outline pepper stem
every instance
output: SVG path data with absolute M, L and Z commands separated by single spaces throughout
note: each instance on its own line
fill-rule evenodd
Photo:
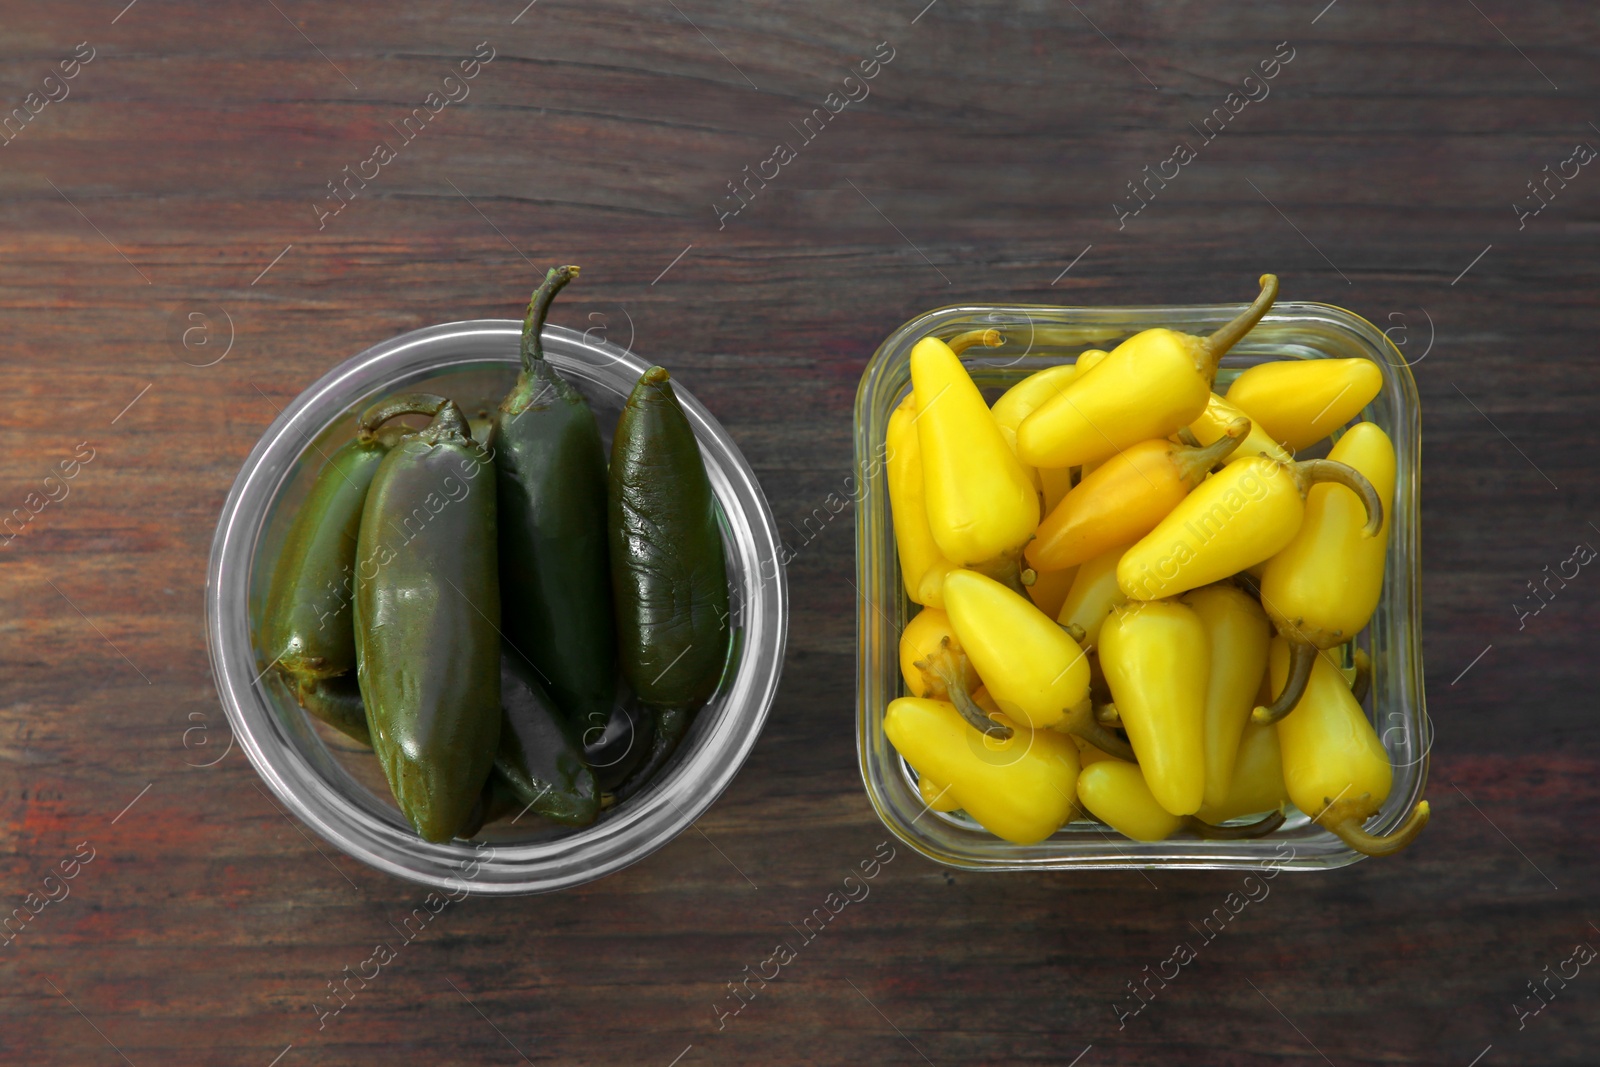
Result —
M 1365 831 L 1362 827 L 1366 817 L 1358 809 L 1345 809 L 1346 802 L 1331 805 L 1314 820 L 1333 833 L 1352 849 L 1365 855 L 1374 857 L 1391 855 L 1409 846 L 1430 821 L 1431 807 L 1428 801 L 1421 799 L 1400 826 L 1387 836 L 1376 836 Z
M 564 265 L 551 268 L 543 281 L 533 294 L 527 309 L 521 340 L 520 353 L 523 373 L 532 373 L 532 362 L 544 359 L 542 344 L 542 332 L 552 300 L 567 284 L 578 276 L 580 268 L 574 265 Z
M 1206 366 L 1202 368 L 1207 378 L 1214 378 L 1220 359 L 1262 319 L 1277 297 L 1279 284 L 1277 276 L 1272 274 L 1263 274 L 1259 280 L 1261 289 L 1256 299 L 1232 320 L 1204 339 L 1202 343 L 1206 359 Z
M 1193 816 L 1186 817 L 1189 827 L 1201 838 L 1216 840 L 1235 840 L 1261 837 L 1274 831 L 1282 825 L 1287 817 L 1281 808 L 1256 821 L 1242 825 L 1230 826 L 1221 826 L 1207 823 Z
M 1351 686 L 1352 695 L 1358 704 L 1363 704 L 1369 692 L 1372 678 L 1372 665 L 1370 656 L 1364 649 L 1357 647 L 1353 650 L 1354 667 L 1355 671 Z
M 1250 419 L 1241 417 L 1232 421 L 1226 429 L 1223 436 L 1207 446 L 1194 447 L 1175 445 L 1170 451 L 1182 482 L 1188 489 L 1196 486 L 1210 470 L 1227 460 L 1249 434 L 1252 425 Z
M 1284 687 L 1270 706 L 1257 706 L 1252 713 L 1252 721 L 1266 726 L 1280 721 L 1290 713 L 1303 697 L 1319 650 L 1313 644 L 1287 637 L 1290 654 L 1289 670 Z
M 952 703 L 965 721 L 980 733 L 1002 740 L 1011 738 L 1013 730 L 996 722 L 978 706 L 967 689 L 964 676 L 965 656 L 950 651 L 950 639 L 944 636 L 941 640 L 939 651 L 927 659 L 916 661 L 914 665 L 924 673 L 926 695 L 935 699 L 944 699 Z M 941 694 L 937 692 L 940 687 L 945 691 Z
M 370 435 L 389 419 L 408 414 L 416 414 L 434 417 L 451 401 L 444 397 L 433 394 L 419 393 L 410 393 L 392 396 L 375 403 L 362 412 L 357 421 L 358 431 L 364 435 Z
M 1027 584 L 1024 575 L 1019 554 L 1000 556 L 980 564 L 972 565 L 970 569 L 996 580 L 1018 594 L 1027 597 Z
M 1130 745 L 1097 721 L 1092 699 L 1087 698 L 1069 709 L 1062 722 L 1052 725 L 1054 729 L 1075 735 L 1109 755 L 1127 762 L 1137 763 L 1137 759 Z
M 1341 485 L 1351 490 L 1361 499 L 1367 516 L 1367 522 L 1363 530 L 1365 537 L 1375 537 L 1382 529 L 1384 518 L 1381 498 L 1368 479 L 1359 471 L 1344 463 L 1327 459 L 1311 459 L 1292 464 L 1294 472 L 1303 496 L 1314 483 L 1331 483 Z
M 998 347 L 1004 343 L 1004 337 L 997 329 L 991 328 L 967 331 L 948 340 L 946 344 L 955 354 L 959 355 L 967 349 L 980 344 L 986 347 Z

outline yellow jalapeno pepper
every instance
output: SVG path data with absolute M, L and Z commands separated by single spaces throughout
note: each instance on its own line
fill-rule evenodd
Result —
M 916 343 L 909 359 L 917 413 L 915 420 L 923 465 L 925 500 L 930 530 L 944 557 L 963 567 L 1009 558 L 1014 560 L 1039 523 L 1039 499 L 1029 475 L 1007 444 L 981 394 L 954 352 L 943 342 L 930 336 Z
M 1117 579 L 1117 570 L 1121 557 L 1129 546 L 1123 545 L 1108 550 L 1082 564 L 1056 617 L 1061 626 L 1079 629 L 1084 633 L 1083 644 L 1090 645 L 1097 644 L 1102 626 L 1114 608 L 1126 603 L 1128 599 L 1121 589 Z
M 1306 492 L 1314 483 L 1334 481 L 1355 491 L 1367 508 L 1368 522 L 1364 536 L 1375 537 L 1382 524 L 1382 505 L 1375 490 L 1358 471 L 1332 460 L 1309 460 L 1288 465 L 1260 456 L 1233 460 L 1189 494 L 1149 533 L 1125 553 L 1118 567 L 1118 581 L 1130 599 L 1149 600 L 1170 597 L 1231 576 L 1276 554 L 1293 539 L 1304 518 Z
M 1079 375 L 1063 392 L 1024 419 L 1017 431 L 1018 454 L 1023 462 L 1040 467 L 1072 466 L 1103 459 L 1140 441 L 1164 437 L 1196 419 L 1205 411 L 1219 360 L 1269 309 L 1277 293 L 1277 277 L 1263 274 L 1260 295 L 1246 310 L 1209 337 L 1201 338 L 1166 329 L 1145 330 L 1117 346 L 1089 372 Z
M 894 531 L 903 582 L 909 599 L 918 604 L 942 606 L 942 579 L 954 566 L 943 554 L 933 536 L 927 515 L 920 445 L 917 432 L 915 394 L 907 396 L 891 415 L 886 433 L 886 473 Z
M 1228 787 L 1224 796 L 1216 802 L 1207 801 L 1197 813 L 1197 817 L 1209 823 L 1219 824 L 1248 815 L 1280 809 L 1290 801 L 1284 781 L 1280 744 L 1276 728 L 1254 723 L 1246 723 L 1239 743 Z
M 1194 816 L 1176 816 L 1166 811 L 1155 798 L 1139 768 L 1131 764 L 1108 759 L 1084 765 L 1080 772 L 1077 787 L 1080 804 L 1091 814 L 1126 836 L 1138 841 L 1157 841 L 1165 839 L 1182 829 L 1188 829 L 1202 837 L 1217 839 L 1234 839 L 1259 836 L 1276 829 L 1285 820 L 1282 812 L 1274 812 L 1256 822 L 1242 826 L 1224 827 L 1209 824 Z
M 1250 419 L 1250 428 L 1233 455 L 1241 458 L 1263 455 L 1284 463 L 1292 462 L 1293 456 L 1267 433 L 1259 423 L 1238 406 L 1213 392 L 1204 411 L 1188 428 L 1200 445 L 1209 445 L 1223 437 L 1236 420 L 1243 418 Z
M 1138 765 L 1112 760 L 1100 760 L 1083 766 L 1077 781 L 1077 796 L 1086 811 L 1118 832 L 1134 840 L 1150 842 L 1164 840 L 1179 831 L 1184 825 L 1183 817 L 1171 814 L 1156 801 Z
M 950 795 L 948 787 L 937 783 L 927 776 L 920 776 L 917 782 L 919 795 L 928 809 L 938 812 L 948 812 L 960 809 L 959 801 Z
M 968 659 L 1004 715 L 1033 729 L 1057 725 L 1064 731 L 1082 736 L 1108 752 L 1132 756 L 1126 744 L 1095 721 L 1089 695 L 1089 667 L 1085 653 L 1072 636 L 1025 598 L 992 579 L 972 571 L 958 570 L 946 577 L 946 607 L 951 624 Z M 991 733 L 985 713 L 970 704 L 960 676 L 946 663 L 937 666 L 945 682 L 948 697 L 975 728 Z
M 888 740 L 920 776 L 949 787 L 946 796 L 994 835 L 1016 844 L 1033 844 L 1048 837 L 1072 818 L 1079 763 L 1078 749 L 1069 738 L 1050 731 L 1031 731 L 999 719 L 1008 736 L 976 734 L 951 703 L 923 698 L 899 698 L 888 705 L 883 726 Z
M 1383 374 L 1377 364 L 1365 358 L 1342 359 L 1295 359 L 1260 364 L 1243 371 L 1226 392 L 1226 400 L 1250 413 L 1270 438 L 1281 443 L 1296 452 L 1313 444 L 1360 413 L 1382 388 Z
M 1096 366 L 1110 354 L 1106 350 L 1090 349 L 1081 353 L 1075 363 L 1080 375 L 1085 373 Z
M 1100 631 L 1099 660 L 1122 723 L 1151 791 L 1163 808 L 1175 816 L 1196 813 L 1204 799 L 1205 769 L 1204 723 L 1210 665 L 1210 637 L 1197 612 L 1176 601 L 1148 601 L 1116 608 Z
M 1181 601 L 1198 615 L 1209 636 L 1210 656 L 1203 725 L 1205 775 L 1204 804 L 1221 806 L 1229 794 L 1242 732 L 1248 721 L 1266 672 L 1272 629 L 1269 619 L 1256 600 L 1231 583 L 1219 583 L 1191 591 Z
M 991 415 L 1014 452 L 1016 450 L 1016 429 L 1025 418 L 1044 403 L 1057 396 L 1078 373 L 1078 367 L 1072 364 L 1063 364 L 1046 368 L 1032 374 L 1013 385 L 996 401 L 991 410 Z
M 1291 665 L 1285 689 L 1272 703 L 1255 710 L 1256 722 L 1278 722 L 1297 704 L 1317 651 L 1350 642 L 1368 623 L 1381 594 L 1387 545 L 1388 515 L 1392 508 L 1396 475 L 1396 455 L 1388 435 L 1373 423 L 1361 422 L 1341 436 L 1328 458 L 1348 465 L 1368 479 L 1381 503 L 1384 521 L 1376 536 L 1366 535 L 1362 501 L 1339 485 L 1317 485 L 1308 494 L 1304 520 L 1292 541 L 1268 561 L 1260 579 L 1261 602 L 1291 649 Z
M 1077 565 L 1118 545 L 1134 541 L 1151 531 L 1207 474 L 1239 445 L 1249 427 L 1249 420 L 1241 419 L 1229 428 L 1228 434 L 1206 447 L 1196 448 L 1161 439 L 1140 442 L 1105 461 L 1082 480 L 1040 524 L 1035 539 L 1027 544 L 1024 554 L 1029 565 L 1043 571 Z
M 899 646 L 899 658 L 903 678 L 911 695 L 947 699 L 943 682 L 919 667 L 919 663 L 931 661 L 942 653 L 958 658 L 964 684 L 970 689 L 980 685 L 981 681 L 966 659 L 945 611 L 926 606 L 908 622 L 901 634 Z
M 1285 786 L 1295 805 L 1358 852 L 1373 856 L 1392 854 L 1409 845 L 1429 822 L 1430 804 L 1422 799 L 1396 830 L 1386 837 L 1373 836 L 1362 828 L 1365 821 L 1380 810 L 1393 782 L 1389 757 L 1367 717 L 1350 692 L 1340 671 L 1322 654 L 1315 657 L 1309 683 L 1291 714 L 1275 726 L 1281 748 Z M 1270 663 L 1274 689 L 1279 691 L 1288 678 L 1289 645 L 1281 638 L 1273 638 Z

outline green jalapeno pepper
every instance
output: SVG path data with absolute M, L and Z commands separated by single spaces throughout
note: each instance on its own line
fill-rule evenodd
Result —
M 541 333 L 553 297 L 580 272 L 575 265 L 552 268 L 529 302 L 521 342 L 522 371 L 496 412 L 495 462 L 498 499 L 501 598 L 506 639 L 534 671 L 582 738 L 603 734 L 612 709 L 615 687 L 615 642 L 610 611 L 610 582 L 606 543 L 606 460 L 597 424 L 588 403 L 544 358 Z
M 369 731 L 353 679 L 346 677 L 357 666 L 351 606 L 359 524 L 369 485 L 387 451 L 400 436 L 395 430 L 377 432 L 364 432 L 329 456 L 289 529 L 271 580 L 263 626 L 263 651 L 303 708 L 362 743 L 370 744 Z
M 433 421 L 425 429 L 407 434 L 387 453 L 373 478 L 362 513 L 357 554 L 354 614 L 358 677 L 374 747 L 401 810 L 426 841 L 447 841 L 469 822 L 493 763 L 501 725 L 500 610 L 496 540 L 496 499 L 491 479 L 479 479 L 490 459 L 468 435 L 466 421 L 455 404 L 437 397 L 417 395 L 392 398 L 364 411 L 359 424 L 369 432 L 386 419 L 405 413 L 433 413 Z
M 729 639 L 726 566 L 716 501 L 694 431 L 674 394 L 667 371 L 653 366 L 641 377 L 622 412 L 614 437 L 609 477 L 609 523 L 611 570 L 620 663 L 624 674 L 638 696 L 652 710 L 654 733 L 645 767 L 634 775 L 634 785 L 641 784 L 665 762 L 687 729 L 693 712 L 713 694 L 723 671 Z
M 506 783 L 528 811 L 571 825 L 583 826 L 593 822 L 599 811 L 599 795 L 594 772 L 585 765 L 569 735 L 559 711 L 537 681 L 514 669 L 508 657 L 502 660 L 501 681 L 503 716 L 497 753 L 494 762 L 494 775 Z

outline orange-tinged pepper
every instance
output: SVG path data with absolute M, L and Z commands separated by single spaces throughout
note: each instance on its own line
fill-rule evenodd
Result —
M 1393 782 L 1389 756 L 1341 674 L 1325 655 L 1316 655 L 1306 691 L 1289 716 L 1276 725 L 1286 788 L 1295 805 L 1358 852 L 1368 855 L 1388 855 L 1409 845 L 1429 821 L 1430 805 L 1423 799 L 1392 834 L 1379 838 L 1363 830 L 1365 821 L 1380 810 Z M 1274 689 L 1280 692 L 1289 675 L 1289 647 L 1282 638 L 1273 638 L 1270 663 Z
M 1057 617 L 1059 625 L 1080 629 L 1084 634 L 1084 645 L 1097 644 L 1102 626 L 1114 608 L 1126 603 L 1128 599 L 1121 589 L 1117 577 L 1118 565 L 1123 554 L 1129 546 L 1123 545 L 1111 549 L 1087 561 L 1080 566 Z
M 930 530 L 944 557 L 961 566 L 983 564 L 1005 557 L 1015 558 L 1034 531 L 1039 520 L 1039 500 L 1031 479 L 1006 442 L 981 394 L 954 352 L 943 341 L 930 337 L 920 340 L 911 351 L 910 366 L 918 414 L 915 419 L 921 452 L 926 507 Z
M 1368 536 L 1362 500 L 1341 485 L 1317 485 L 1308 492 L 1305 517 L 1292 541 L 1268 561 L 1260 579 L 1261 601 L 1279 631 L 1291 644 L 1292 662 L 1285 691 L 1272 703 L 1256 711 L 1257 722 L 1278 722 L 1298 701 L 1315 652 L 1349 642 L 1368 624 L 1381 593 L 1387 546 L 1388 513 L 1392 510 L 1397 463 L 1392 443 L 1382 429 L 1369 422 L 1361 422 L 1341 436 L 1328 459 L 1346 464 L 1367 478 L 1382 505 L 1383 520 L 1377 536 Z
M 1000 719 L 1009 736 L 976 733 L 950 703 L 923 698 L 900 698 L 891 702 L 885 714 L 884 729 L 888 740 L 920 776 L 948 786 L 947 797 L 990 832 L 1015 844 L 1031 844 L 1049 837 L 1072 817 L 1079 762 L 1078 750 L 1070 738 L 1048 731 L 1033 731 Z
M 1312 445 L 1359 414 L 1382 390 L 1383 373 L 1376 363 L 1365 358 L 1286 360 L 1260 364 L 1246 370 L 1230 385 L 1225 399 L 1248 412 L 1269 437 L 1296 452 Z
M 1075 566 L 1116 546 L 1136 540 L 1151 531 L 1211 470 L 1239 445 L 1249 427 L 1249 420 L 1239 419 L 1224 437 L 1205 447 L 1195 448 L 1161 439 L 1140 442 L 1110 458 L 1082 480 L 1040 524 L 1035 539 L 1027 544 L 1024 554 L 1030 566 L 1042 570 Z
M 1036 466 L 1073 466 L 1104 459 L 1140 441 L 1167 436 L 1199 417 L 1206 407 L 1219 360 L 1266 313 L 1277 293 L 1277 278 L 1263 274 L 1261 293 L 1250 307 L 1209 337 L 1201 338 L 1166 329 L 1145 330 L 1120 344 L 1093 368 L 1074 379 L 1061 394 L 1029 415 L 1017 429 L 1018 454 L 1023 462 Z
M 1200 445 L 1208 445 L 1222 438 L 1233 423 L 1240 418 L 1250 419 L 1250 428 L 1233 455 L 1240 458 L 1262 455 L 1287 463 L 1292 462 L 1293 455 L 1272 438 L 1259 423 L 1238 406 L 1213 392 L 1202 415 L 1189 425 L 1189 429 Z
M 1026 587 L 1029 598 L 1047 615 L 1053 618 L 1058 615 L 1076 576 L 1078 568 L 1074 566 L 1058 570 L 1037 571 L 1034 582 Z
M 1210 638 L 1210 666 L 1204 713 L 1205 805 L 1222 805 L 1229 794 L 1241 737 L 1266 673 L 1272 628 L 1267 616 L 1255 599 L 1230 583 L 1219 583 L 1191 591 L 1181 601 L 1198 615 Z
M 1149 786 L 1161 806 L 1174 815 L 1188 815 L 1198 811 L 1204 796 L 1205 758 L 1203 729 L 1210 663 L 1209 634 L 1197 613 L 1177 601 L 1153 601 L 1131 604 L 1114 610 L 1100 632 L 1099 659 L 1123 726 Z
M 1118 566 L 1118 581 L 1129 598 L 1143 600 L 1169 597 L 1232 576 L 1274 555 L 1293 539 L 1304 517 L 1306 491 L 1316 482 L 1336 481 L 1356 491 L 1368 508 L 1367 536 L 1376 536 L 1382 521 L 1382 505 L 1370 483 L 1351 467 L 1329 460 L 1309 460 L 1288 465 L 1263 457 L 1234 459 L 1188 495 L 1153 530 L 1125 553 Z
M 891 415 L 886 433 L 886 474 L 900 569 L 908 598 L 915 603 L 942 606 L 942 579 L 954 566 L 943 554 L 933 537 L 927 516 L 920 444 L 916 424 L 915 394 L 907 396 Z
M 1283 775 L 1281 752 L 1276 727 L 1249 723 L 1244 727 L 1225 796 L 1215 803 L 1208 800 L 1197 813 L 1197 817 L 1212 825 L 1249 815 L 1278 810 L 1289 801 Z
M 946 693 L 942 681 L 929 675 L 916 664 L 931 660 L 945 650 L 960 660 L 963 680 L 969 689 L 980 685 L 981 681 L 966 659 L 945 612 L 931 607 L 925 607 L 909 621 L 900 636 L 899 659 L 903 678 L 911 695 L 946 699 Z

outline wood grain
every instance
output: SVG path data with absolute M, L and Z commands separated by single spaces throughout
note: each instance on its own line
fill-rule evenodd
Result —
M 1583 940 L 1600 946 L 1600 734 L 1593 720 L 1598 579 L 1585 572 L 1521 630 L 1511 603 L 1600 524 L 1594 480 L 1599 176 L 1587 167 L 1520 229 L 1512 204 L 1581 140 L 1600 145 L 1595 21 L 1581 3 L 1284 4 L 910 2 L 716 5 L 556 0 L 321 4 L 258 0 L 4 3 L 0 105 L 14 108 L 84 39 L 96 57 L 0 151 L 0 362 L 11 399 L 0 419 L 0 515 L 23 502 L 84 441 L 95 457 L 0 553 L 0 886 L 9 912 L 85 840 L 96 856 L 0 955 L 0 1061 L 19 1064 L 608 1063 L 1196 1063 L 1587 1064 L 1600 1033 L 1600 977 L 1586 969 L 1520 1029 L 1514 1007 Z M 585 267 L 558 319 L 625 332 L 719 414 L 756 468 L 780 522 L 808 514 L 850 474 L 854 385 L 879 340 L 914 313 L 953 301 L 1128 303 L 1241 300 L 1266 268 L 1282 275 L 1285 297 L 1346 305 L 1404 337 L 1425 406 L 1424 641 L 1432 717 L 1434 824 L 1410 853 L 1331 874 L 1282 876 L 1120 1031 L 1113 1006 L 1242 881 L 1237 873 L 976 876 L 942 869 L 901 848 L 871 888 L 720 1030 L 712 1006 L 886 837 L 861 791 L 853 741 L 853 528 L 842 515 L 789 566 L 794 605 L 784 683 L 769 725 L 743 773 L 699 825 L 632 869 L 557 897 L 453 904 L 323 1030 L 310 1006 L 421 900 L 421 892 L 347 860 L 280 811 L 237 750 L 205 770 L 183 738 L 227 744 L 202 641 L 203 575 L 216 516 L 242 460 L 280 406 L 336 361 L 394 333 L 445 320 L 515 315 L 539 267 L 560 260 Z M 322 230 L 312 205 L 484 40 L 496 58 Z M 1294 60 L 1122 230 L 1112 205 L 1285 40 Z M 713 206 L 884 40 L 894 60 L 723 229 Z M 172 340 L 192 310 L 231 316 L 232 350 L 212 367 Z

